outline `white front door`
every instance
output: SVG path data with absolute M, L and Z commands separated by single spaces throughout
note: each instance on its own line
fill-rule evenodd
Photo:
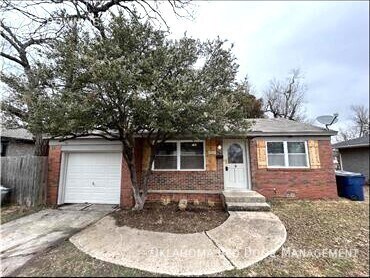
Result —
M 244 190 L 248 189 L 246 164 L 247 164 L 245 145 L 245 140 L 224 140 L 223 148 L 224 164 L 224 185 L 226 190 Z
M 64 203 L 86 203 L 84 202 L 102 204 L 120 204 L 121 168 L 121 154 L 117 152 L 118 153 L 71 153 L 67 154 L 67 162 L 65 175 Z

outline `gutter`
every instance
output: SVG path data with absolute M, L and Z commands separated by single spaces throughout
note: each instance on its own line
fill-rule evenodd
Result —
M 332 136 L 338 134 L 335 132 L 295 132 L 291 133 L 273 132 L 248 132 L 243 134 L 236 134 L 238 133 L 232 134 L 219 135 L 209 136 L 202 136 L 196 139 L 217 138 L 235 138 L 235 139 L 239 138 L 262 137 L 294 137 L 301 136 L 299 137 L 308 136 L 318 136 L 325 137 Z M 50 139 L 50 141 L 59 142 L 65 142 L 73 140 L 96 139 L 100 139 L 105 140 L 103 137 L 97 136 L 91 135 L 93 136 L 87 136 L 70 139 L 65 140 L 61 140 L 61 138 L 56 138 Z M 195 137 L 188 135 L 183 136 L 179 135 L 171 139 L 194 139 Z M 139 134 L 134 138 L 142 138 Z M 109 141 L 118 141 L 113 139 L 114 140 L 106 140 Z
M 261 132 L 255 131 L 257 132 L 249 132 L 248 131 L 247 136 L 256 136 L 254 137 L 263 136 L 333 136 L 337 134 L 337 132 L 335 131 L 322 131 L 314 132 L 316 131 L 308 132 Z
M 369 147 L 369 144 L 358 144 L 360 145 L 355 145 L 341 146 L 337 147 L 333 145 L 332 148 L 340 150 L 341 149 L 356 148 Z

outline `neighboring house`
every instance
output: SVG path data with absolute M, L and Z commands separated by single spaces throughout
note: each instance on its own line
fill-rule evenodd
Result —
M 25 129 L 1 129 L 1 156 L 18 156 L 33 155 L 35 146 L 33 135 Z
M 362 137 L 354 139 L 333 144 L 333 148 L 338 150 L 339 154 L 339 162 L 341 166 L 341 170 L 362 173 L 366 177 L 366 181 L 369 182 L 369 135 L 367 135 Z
M 222 191 L 244 192 L 254 190 L 269 198 L 280 197 L 289 197 L 306 199 L 325 199 L 337 197 L 332 151 L 330 139 L 336 132 L 303 123 L 282 119 L 255 119 L 250 131 L 243 136 L 230 134 L 228 136 L 198 140 L 191 138 L 181 138 L 164 143 L 157 154 L 149 184 L 148 200 L 157 201 L 167 198 L 174 201 L 185 198 L 190 201 L 209 202 L 221 202 Z M 56 140 L 50 140 L 49 157 L 48 200 L 50 204 L 79 203 L 85 202 L 119 204 L 123 207 L 130 207 L 133 203 L 129 173 L 126 163 L 122 160 L 120 143 L 96 138 L 80 138 L 61 142 Z M 142 165 L 147 161 L 147 149 L 139 137 L 136 141 L 135 155 L 138 171 L 137 175 L 140 181 Z

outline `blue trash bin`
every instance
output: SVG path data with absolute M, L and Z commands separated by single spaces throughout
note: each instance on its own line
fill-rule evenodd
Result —
M 344 197 L 355 201 L 364 201 L 364 189 L 363 189 L 365 182 L 365 178 L 362 174 L 344 171 L 336 171 L 336 181 L 338 194 L 340 197 Z

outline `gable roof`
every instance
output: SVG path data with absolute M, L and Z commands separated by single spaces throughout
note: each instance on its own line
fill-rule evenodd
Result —
M 364 147 L 368 147 L 369 145 L 369 135 L 365 135 L 365 136 L 353 139 L 346 141 L 340 142 L 332 145 L 332 147 L 338 149 L 347 148 Z
M 239 133 L 231 133 L 221 136 L 230 138 L 239 137 L 275 136 L 323 136 L 327 137 L 329 136 L 336 135 L 337 131 L 332 130 L 328 130 L 314 125 L 309 124 L 286 119 L 282 118 L 258 118 L 254 119 L 248 119 L 252 124 L 250 128 L 247 132 Z M 103 132 L 99 131 L 95 131 L 96 134 L 87 136 L 79 137 L 79 139 L 92 139 L 101 138 L 103 137 L 96 135 Z M 51 140 L 56 140 L 60 139 L 60 137 L 56 137 Z M 187 135 L 186 137 L 192 138 Z M 136 136 L 140 137 L 139 135 Z
M 327 136 L 336 135 L 337 133 L 336 131 L 330 130 L 309 124 L 286 119 L 282 118 L 259 118 L 250 120 L 254 122 L 251 127 L 251 131 L 248 132 L 248 135 L 261 136 L 267 136 L 292 135 L 310 135 Z
M 1 128 L 1 137 L 5 137 L 9 138 L 25 140 L 34 140 L 33 138 L 34 136 L 28 130 L 20 128 L 16 129 L 9 129 Z

